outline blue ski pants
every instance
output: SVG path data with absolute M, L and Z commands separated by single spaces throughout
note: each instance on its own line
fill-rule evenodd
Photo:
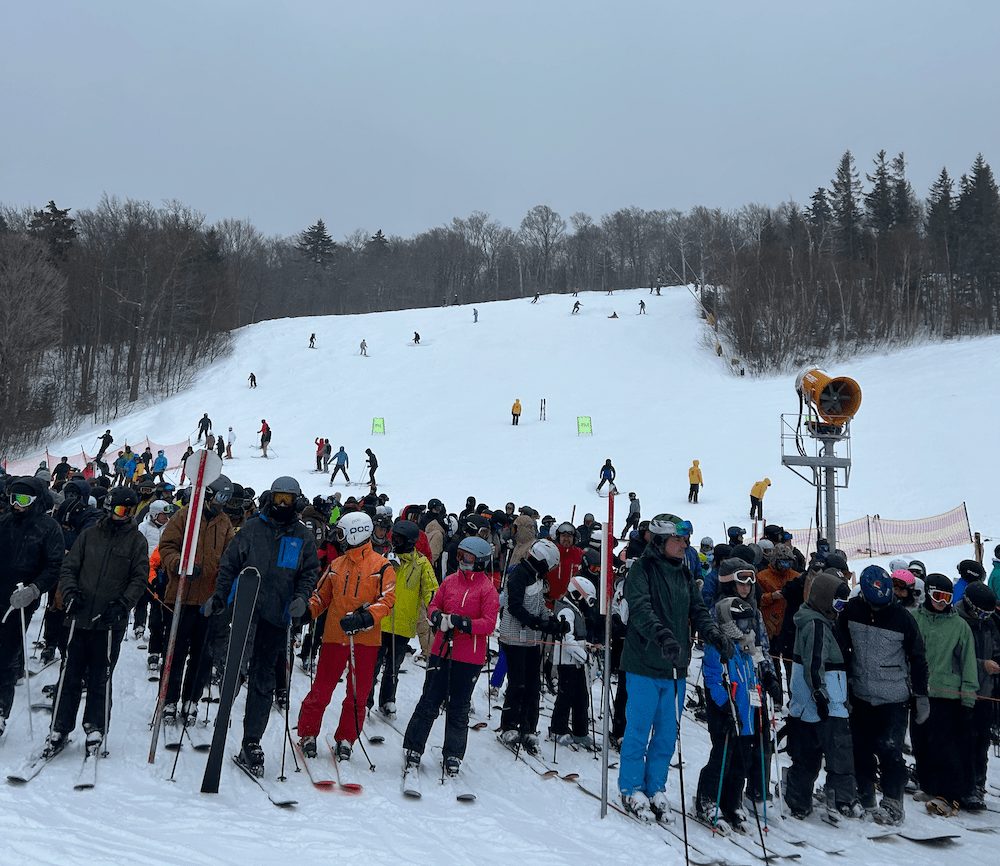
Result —
M 626 796 L 641 790 L 649 797 L 665 789 L 671 759 L 674 753 L 678 727 L 677 711 L 683 707 L 686 679 L 657 679 L 629 672 L 627 677 L 628 689 L 626 708 L 626 727 L 621 746 L 619 777 L 619 788 L 622 795 Z

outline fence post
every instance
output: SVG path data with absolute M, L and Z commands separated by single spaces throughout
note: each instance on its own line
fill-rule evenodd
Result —
M 981 533 L 977 531 L 974 534 L 974 544 L 975 558 L 981 565 L 983 562 L 983 545 Z

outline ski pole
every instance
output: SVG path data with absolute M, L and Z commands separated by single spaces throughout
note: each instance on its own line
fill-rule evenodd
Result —
M 717 788 L 714 813 L 712 821 L 713 831 L 717 827 L 718 823 L 722 791 L 724 782 L 725 770 L 728 754 L 730 736 L 730 732 L 728 729 L 725 736 L 722 760 Z
M 590 661 L 588 652 L 588 659 L 584 667 L 584 676 L 589 698 L 590 710 L 591 737 L 593 742 L 593 751 L 595 760 L 600 760 L 596 740 L 596 725 L 594 709 L 592 684 L 589 675 L 589 669 Z M 604 706 L 604 698 L 602 695 L 602 706 Z M 602 675 L 602 689 L 604 679 Z
M 112 678 L 112 663 L 113 629 L 109 627 L 107 635 L 107 654 L 106 658 L 107 664 L 107 671 L 105 685 L 104 729 L 102 732 L 102 738 L 101 747 L 95 755 L 95 761 L 97 757 L 106 758 L 108 754 L 107 745 L 108 732 L 110 720 Z M 126 619 L 126 632 L 127 630 L 127 617 Z
M 24 672 L 26 695 L 29 708 L 28 716 L 29 720 L 29 739 L 33 741 L 34 737 L 33 730 L 33 722 L 31 708 L 30 675 L 28 667 L 27 640 L 27 625 L 24 607 L 19 608 L 20 615 L 22 636 L 22 660 Z M 19 582 L 16 589 L 22 589 L 25 585 Z
M 60 673 L 53 708 L 52 719 L 50 723 L 50 736 L 54 731 L 54 727 L 61 701 L 70 647 L 74 638 L 76 625 L 76 621 L 74 617 L 71 621 L 66 644 L 66 649 L 62 656 L 60 667 Z
M 356 683 L 355 651 L 354 635 L 348 633 L 349 646 L 350 680 L 353 709 L 357 741 L 360 746 L 365 757 L 369 764 L 370 771 L 375 772 L 375 766 L 372 762 L 366 750 L 360 734 L 360 725 L 358 719 L 357 688 Z
M 286 651 L 285 655 L 286 681 L 286 696 L 284 712 L 285 735 L 283 739 L 281 770 L 277 781 L 286 781 L 285 769 L 286 759 L 286 747 L 292 744 L 289 715 L 291 692 L 291 681 L 293 665 L 293 653 L 291 620 L 289 621 L 286 631 Z M 292 754 L 296 772 L 301 772 L 293 747 Z
M 778 750 L 777 731 L 777 722 L 775 716 L 775 705 L 769 700 L 769 712 L 773 754 L 775 763 L 775 770 L 776 782 L 775 789 L 779 807 L 779 813 L 783 818 L 784 814 L 784 802 L 782 788 L 782 784 L 780 762 Z
M 557 764 L 557 756 L 558 736 L 560 735 L 553 733 L 553 764 Z M 559 659 L 561 663 L 562 660 L 563 637 L 560 636 L 558 643 Z M 558 693 L 556 699 L 558 702 Z
M 443 667 L 447 663 L 446 678 L 445 706 L 446 708 L 446 726 L 451 721 L 450 716 L 451 712 L 450 699 L 451 675 L 451 652 L 453 645 L 453 629 L 449 629 L 445 636 L 445 651 L 441 658 L 441 663 Z M 444 785 L 445 767 L 445 755 L 442 756 L 441 777 L 441 784 Z
M 678 687 L 678 682 L 675 678 L 674 682 L 675 690 L 675 706 L 677 730 L 677 746 L 680 790 L 681 802 L 680 802 L 686 866 L 690 866 L 690 862 L 685 794 L 681 729 L 681 724 L 683 708 L 683 689 Z
M 758 728 L 761 751 L 761 775 L 764 821 L 762 826 L 761 818 L 756 799 L 753 800 L 755 817 L 762 849 L 764 862 L 770 864 L 770 860 L 764 839 L 764 833 L 767 826 L 766 809 L 767 792 L 766 775 L 766 768 L 764 760 L 762 724 L 763 720 L 762 707 L 758 706 L 757 714 Z M 755 683 L 755 687 L 760 701 L 760 685 Z

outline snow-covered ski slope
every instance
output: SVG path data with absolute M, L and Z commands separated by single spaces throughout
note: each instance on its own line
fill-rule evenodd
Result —
M 260 492 L 279 474 L 295 475 L 308 496 L 331 493 L 327 477 L 311 473 L 317 435 L 347 449 L 352 482 L 365 478 L 364 449 L 371 446 L 380 461 L 377 479 L 397 513 L 402 505 L 436 496 L 457 513 L 469 494 L 500 508 L 508 499 L 562 519 L 606 512 L 607 502 L 595 494 L 599 466 L 609 456 L 618 470 L 618 489 L 638 492 L 645 517 L 667 510 L 692 519 L 696 535 L 722 539 L 724 523 L 747 525 L 749 486 L 766 475 L 774 483 L 765 498 L 765 515 L 791 528 L 808 527 L 814 508 L 814 489 L 780 465 L 779 414 L 798 411 L 792 374 L 762 379 L 735 377 L 706 344 L 707 329 L 687 288 L 674 286 L 658 297 L 644 290 L 581 294 L 582 311 L 573 317 L 569 295 L 479 304 L 477 325 L 470 306 L 269 321 L 237 331 L 232 354 L 200 373 L 190 390 L 48 446 L 51 453 L 91 446 L 108 425 L 119 443 L 146 437 L 172 443 L 194 435 L 198 419 L 208 411 L 217 434 L 232 426 L 239 437 L 226 473 Z M 852 429 L 854 466 L 849 490 L 839 493 L 842 521 L 872 513 L 896 520 L 931 516 L 967 501 L 973 529 L 1000 534 L 1000 502 L 996 495 L 1000 406 L 994 383 L 1000 370 L 1000 336 L 921 346 L 825 365 L 832 374 L 854 376 L 863 388 L 864 401 Z M 687 506 L 687 470 L 693 458 L 700 459 L 705 481 L 698 506 Z M 253 459 L 262 417 L 273 427 L 272 460 Z M 577 436 L 576 418 L 591 416 L 594 436 Z M 519 426 L 511 426 L 510 407 L 518 397 L 524 409 Z M 371 436 L 373 416 L 385 418 L 386 436 Z M 950 554 L 939 565 L 950 575 L 957 560 Z M 547 421 L 539 421 L 540 399 L 546 399 Z M 648 303 L 646 316 L 637 315 L 640 298 Z M 249 373 L 256 373 L 258 388 L 248 389 Z M 358 354 L 362 338 L 368 343 L 368 357 Z M 306 348 L 314 331 L 317 349 Z M 344 488 L 344 497 L 363 487 Z
M 148 435 L 165 443 L 185 438 L 206 410 L 220 432 L 232 425 L 240 436 L 229 476 L 262 491 L 276 475 L 295 474 L 308 495 L 331 492 L 327 479 L 311 473 L 316 435 L 345 446 L 352 458 L 351 479 L 362 477 L 364 447 L 372 447 L 381 461 L 378 476 L 394 507 L 435 496 L 457 511 L 470 493 L 498 507 L 510 498 L 562 519 L 607 507 L 593 490 L 599 465 L 610 456 L 619 470 L 619 488 L 638 491 L 646 516 L 667 509 L 692 518 L 696 534 L 719 538 L 724 521 L 745 523 L 748 486 L 766 474 L 775 483 L 765 500 L 766 513 L 790 526 L 808 525 L 813 490 L 779 465 L 778 414 L 798 407 L 790 376 L 759 380 L 733 378 L 702 341 L 703 327 L 687 289 L 673 288 L 651 298 L 646 290 L 581 295 L 582 312 L 572 318 L 567 295 L 480 305 L 477 325 L 468 306 L 360 316 L 285 320 L 252 325 L 236 335 L 234 353 L 200 374 L 189 391 L 72 437 L 64 444 L 87 445 L 109 424 L 119 442 Z M 385 745 L 367 747 L 378 769 L 369 774 L 359 749 L 351 762 L 366 791 L 357 797 L 313 790 L 303 773 L 288 772 L 295 810 L 278 810 L 228 761 L 219 796 L 198 794 L 205 756 L 187 748 L 180 755 L 175 783 L 166 781 L 173 755 L 163 751 L 152 768 L 145 761 L 156 685 L 146 682 L 143 651 L 124 643 L 116 677 L 108 759 L 100 765 L 97 789 L 85 793 L 71 789 L 82 755 L 82 735 L 35 780 L 21 787 L 0 784 L 0 849 L 9 863 L 274 863 L 361 860 L 546 864 L 684 862 L 680 842 L 660 829 L 640 827 L 615 813 L 600 822 L 597 803 L 560 779 L 543 780 L 496 743 L 491 728 L 471 733 L 466 770 L 480 797 L 475 805 L 460 804 L 433 783 L 443 724 L 439 723 L 429 741 L 421 802 L 400 795 L 401 736 L 374 721 L 369 732 L 385 735 Z M 859 380 L 866 396 L 856 422 L 852 487 L 840 498 L 844 519 L 867 513 L 906 518 L 936 514 L 966 499 L 974 527 L 1000 531 L 995 489 L 998 406 L 991 388 L 1000 342 L 994 338 L 915 348 L 828 367 Z M 897 840 L 871 842 L 863 837 L 873 826 L 850 821 L 839 832 L 818 821 L 779 820 L 775 834 L 815 842 L 795 849 L 804 864 L 826 864 L 834 847 L 868 863 L 932 864 L 953 856 L 991 863 L 996 837 L 925 815 L 918 804 L 907 801 L 908 829 L 962 833 L 962 839 L 943 850 Z M 0 749 L 0 770 L 19 768 L 30 751 L 23 684 Z M 707 755 L 707 732 L 686 715 L 682 734 L 688 796 Z M 400 679 L 398 727 L 406 726 L 425 673 L 410 658 Z M 710 855 L 736 863 L 759 863 L 753 856 L 692 826 L 691 841 Z M 560 772 L 577 772 L 596 790 L 599 765 L 590 755 L 559 751 Z M 274 712 L 264 743 L 270 779 L 280 767 L 282 718 Z M 699 506 L 686 505 L 687 466 L 700 458 L 707 482 Z M 250 445 L 263 417 L 273 426 L 275 459 L 264 461 Z M 950 573 L 969 547 L 922 555 L 929 566 Z M 292 725 L 309 680 L 297 667 L 293 678 Z M 341 684 L 324 721 L 324 734 L 334 729 L 344 688 Z M 594 437 L 576 437 L 576 415 L 593 417 Z M 30 681 L 33 700 L 57 672 L 51 668 Z M 234 712 L 229 751 L 238 749 L 242 700 Z M 516 396 L 525 406 L 521 424 L 512 428 L 508 409 Z M 485 675 L 475 692 L 478 717 L 486 716 Z M 372 415 L 386 418 L 387 436 L 370 436 Z M 49 716 L 35 713 L 36 745 Z M 546 397 L 548 421 L 538 422 L 539 398 Z M 648 315 L 635 315 L 640 297 L 648 302 Z M 676 769 L 667 788 L 678 802 Z M 369 358 L 357 355 L 362 337 L 368 342 Z M 983 825 L 1000 816 L 992 812 L 974 820 Z M 421 333 L 421 346 L 410 345 L 414 329 Z M 252 370 L 260 387 L 246 388 Z M 319 348 L 306 349 L 312 331 Z

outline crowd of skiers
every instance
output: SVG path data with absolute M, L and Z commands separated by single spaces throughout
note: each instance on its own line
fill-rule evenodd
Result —
M 434 720 L 444 707 L 443 769 L 455 775 L 464 759 L 473 689 L 487 665 L 492 695 L 505 687 L 498 739 L 509 748 L 538 754 L 541 691 L 552 690 L 556 700 L 546 735 L 557 744 L 593 750 L 592 681 L 606 626 L 596 604 L 604 529 L 589 513 L 579 526 L 510 502 L 496 510 L 469 497 L 463 509 L 451 514 L 437 497 L 394 513 L 373 482 L 367 495 L 305 498 L 295 478 L 279 477 L 262 494 L 220 475 L 206 489 L 193 573 L 181 598 L 179 568 L 190 490 L 159 481 L 100 475 L 90 480 L 57 467 L 49 477 L 0 478 L 0 597 L 15 612 L 0 624 L 0 736 L 10 714 L 23 661 L 24 630 L 45 596 L 42 660 L 63 660 L 47 751 L 59 752 L 75 727 L 85 687 L 83 722 L 88 749 L 99 748 L 111 718 L 112 676 L 126 627 L 147 638 L 150 673 L 160 671 L 173 616 L 179 617 L 162 714 L 167 725 L 191 723 L 209 683 L 221 677 L 233 583 L 251 565 L 262 577 L 248 655 L 241 758 L 254 773 L 264 773 L 262 742 L 272 704 L 288 704 L 288 661 L 294 645 L 313 682 L 297 714 L 298 748 L 315 756 L 325 710 L 342 680 L 344 694 L 334 735 L 338 759 L 349 760 L 370 710 L 391 720 L 398 715 L 396 679 L 414 637 L 427 669 L 422 692 L 405 728 L 403 772 L 419 767 Z M 732 526 L 723 545 L 705 537 L 695 547 L 690 522 L 670 513 L 640 521 L 638 498 L 631 493 L 625 543 L 615 552 L 610 651 L 615 682 L 610 746 L 620 750 L 619 789 L 624 807 L 642 820 L 672 821 L 666 781 L 685 705 L 706 722 L 713 749 L 697 780 L 695 815 L 721 828 L 742 829 L 749 809 L 772 795 L 771 754 L 784 737 L 790 762 L 782 793 L 794 816 L 805 817 L 815 806 L 814 787 L 825 761 L 824 808 L 843 815 L 901 824 L 908 788 L 940 814 L 983 807 L 989 745 L 1000 740 L 997 707 L 1000 651 L 996 606 L 1000 558 L 991 578 L 975 559 L 960 562 L 956 582 L 914 560 L 867 567 L 855 578 L 844 555 L 820 541 L 808 562 L 780 525 L 767 524 L 758 543 L 745 543 L 744 530 Z M 329 440 L 317 438 L 317 470 L 328 470 Z M 610 460 L 600 480 L 615 484 Z M 916 766 L 904 761 L 907 736 Z

